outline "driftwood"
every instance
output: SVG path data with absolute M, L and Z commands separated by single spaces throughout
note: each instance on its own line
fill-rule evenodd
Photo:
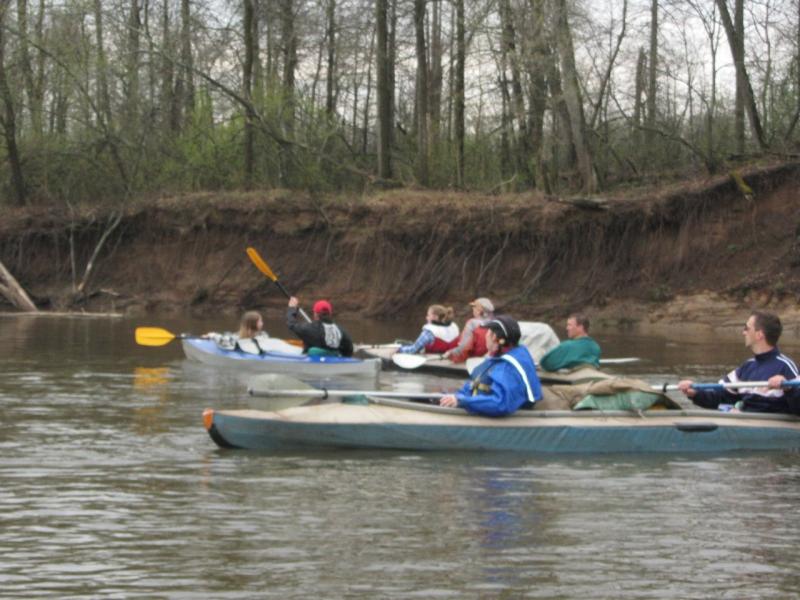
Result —
M 109 218 L 108 224 L 105 230 L 101 236 L 86 266 L 83 277 L 76 290 L 79 294 L 83 294 L 93 269 L 96 260 L 104 244 L 109 236 L 120 223 L 122 219 L 122 212 L 112 214 Z M 74 250 L 71 254 L 74 256 Z
M 21 310 L 32 312 L 38 312 L 38 310 L 28 295 L 2 263 L 0 261 L 0 293 L 13 305 Z

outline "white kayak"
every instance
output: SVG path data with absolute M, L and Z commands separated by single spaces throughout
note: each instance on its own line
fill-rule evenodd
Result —
M 375 358 L 369 359 L 350 358 L 329 356 L 309 356 L 301 353 L 299 349 L 283 342 L 288 348 L 256 354 L 247 353 L 240 350 L 228 350 L 220 348 L 213 340 L 193 337 L 182 339 L 183 350 L 188 358 L 209 365 L 254 373 L 280 373 L 308 377 L 363 376 L 376 377 L 381 368 L 381 361 Z

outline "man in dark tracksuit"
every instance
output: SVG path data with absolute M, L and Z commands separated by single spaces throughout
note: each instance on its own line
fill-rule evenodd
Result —
M 291 331 L 301 339 L 304 345 L 304 353 L 315 355 L 340 355 L 349 358 L 353 353 L 353 342 L 349 335 L 340 327 L 332 321 L 332 304 L 326 300 L 318 300 L 313 307 L 313 321 L 309 323 L 301 322 L 298 318 L 299 311 L 298 306 L 300 301 L 295 297 L 289 299 L 287 318 L 287 325 Z
M 743 329 L 745 345 L 753 352 L 754 356 L 726 375 L 720 382 L 769 381 L 769 387 L 726 388 L 717 390 L 699 391 L 692 388 L 692 380 L 679 381 L 678 387 L 693 403 L 704 408 L 715 409 L 724 404 L 734 405 L 738 410 L 749 412 L 768 412 L 800 414 L 800 388 L 794 387 L 780 388 L 783 381 L 798 379 L 798 369 L 795 363 L 778 349 L 777 343 L 782 331 L 782 324 L 776 315 L 761 311 L 752 311 Z

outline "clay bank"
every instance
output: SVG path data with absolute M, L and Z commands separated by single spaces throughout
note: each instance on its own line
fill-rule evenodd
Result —
M 728 174 L 701 182 L 594 198 L 558 198 L 532 194 L 505 195 L 397 190 L 362 196 L 318 196 L 289 191 L 203 193 L 135 202 L 124 206 L 70 211 L 35 208 L 5 211 L 0 222 L 0 260 L 40 310 L 113 311 L 127 313 L 182 311 L 196 314 L 237 313 L 246 308 L 284 307 L 286 298 L 248 260 L 244 248 L 254 246 L 291 291 L 307 302 L 320 295 L 335 299 L 339 312 L 387 319 L 411 313 L 434 301 L 464 307 L 469 298 L 490 294 L 503 309 L 530 320 L 553 320 L 577 309 L 586 309 L 600 322 L 638 328 L 719 328 L 740 322 L 749 307 L 766 307 L 779 313 L 794 336 L 800 326 L 800 203 L 798 199 L 800 163 L 785 163 Z M 6 298 L 0 298 L 0 310 L 15 310 Z

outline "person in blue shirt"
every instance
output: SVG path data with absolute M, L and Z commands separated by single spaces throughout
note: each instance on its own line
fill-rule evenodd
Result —
M 693 380 L 681 380 L 678 385 L 679 390 L 695 404 L 703 408 L 716 409 L 723 405 L 732 405 L 738 410 L 747 412 L 800 413 L 800 395 L 797 387 L 782 388 L 783 381 L 798 379 L 798 369 L 795 363 L 778 349 L 777 344 L 782 332 L 782 325 L 778 316 L 764 311 L 752 311 L 743 329 L 744 342 L 754 355 L 737 368 L 726 375 L 720 382 L 768 381 L 768 388 L 728 388 L 720 390 L 699 391 L 692 388 Z
M 534 361 L 526 347 L 518 345 L 521 334 L 519 324 L 508 315 L 500 315 L 485 323 L 488 358 L 479 365 L 472 374 L 472 380 L 466 382 L 462 388 L 453 394 L 442 397 L 439 402 L 441 406 L 465 408 L 470 413 L 493 417 L 506 416 L 521 408 L 532 408 L 535 402 L 542 398 L 542 392 Z
M 412 344 L 400 346 L 398 353 L 407 353 L 414 354 L 422 352 L 440 354 L 458 345 L 459 327 L 453 320 L 454 312 L 453 308 L 436 304 L 429 306 L 426 315 L 426 323 L 416 341 Z

